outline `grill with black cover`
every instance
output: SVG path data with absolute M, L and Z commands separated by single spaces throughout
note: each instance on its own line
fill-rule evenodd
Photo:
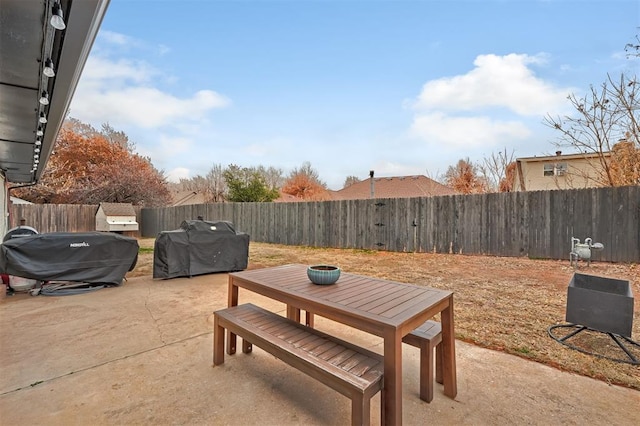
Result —
M 0 271 L 6 274 L 43 281 L 68 281 L 120 285 L 126 274 L 136 266 L 139 245 L 136 239 L 113 233 L 101 232 L 85 232 L 83 233 L 45 233 L 8 239 L 0 245 Z
M 179 277 L 187 277 L 216 272 L 225 272 L 240 271 L 246 269 L 248 264 L 249 234 L 236 231 L 232 223 L 228 221 L 208 221 L 199 219 L 182 221 L 180 229 L 160 232 L 155 240 L 154 253 L 153 278 L 160 278 L 165 279 Z

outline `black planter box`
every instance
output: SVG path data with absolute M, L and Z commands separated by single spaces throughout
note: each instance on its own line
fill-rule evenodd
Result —
M 633 318 L 633 311 L 634 301 L 632 291 L 628 281 L 607 278 L 589 275 L 574 273 L 568 287 L 566 317 L 567 322 L 582 325 L 601 332 L 611 333 L 631 338 Z

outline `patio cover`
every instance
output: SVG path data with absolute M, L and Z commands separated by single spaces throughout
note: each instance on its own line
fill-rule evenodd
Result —
M 240 271 L 247 268 L 248 262 L 249 235 L 235 230 L 231 222 L 223 221 L 187 220 L 182 222 L 180 229 L 161 232 L 155 240 L 154 253 L 153 278 L 170 278 L 192 276 L 216 272 L 225 272 Z
M 0 244 L 0 272 L 20 277 L 46 281 L 69 281 L 120 285 L 126 273 L 134 268 L 137 261 L 138 243 L 136 239 L 113 233 L 97 232 L 85 233 L 46 233 L 10 239 Z

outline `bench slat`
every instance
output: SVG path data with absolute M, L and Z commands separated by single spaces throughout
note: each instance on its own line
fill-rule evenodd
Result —
M 365 395 L 369 398 L 382 389 L 383 359 L 380 355 L 280 316 L 251 304 L 245 304 L 215 312 L 220 326 L 225 328 L 309 375 L 317 379 L 341 393 L 351 398 L 356 394 Z

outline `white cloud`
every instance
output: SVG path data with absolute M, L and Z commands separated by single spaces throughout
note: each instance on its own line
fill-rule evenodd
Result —
M 122 51 L 122 49 L 127 50 L 140 50 L 149 52 L 153 52 L 158 55 L 162 56 L 170 52 L 171 48 L 165 44 L 153 45 L 148 44 L 146 41 L 139 39 L 117 32 L 106 30 L 101 30 L 98 34 L 98 41 L 102 44 L 97 48 L 107 49 L 116 48 Z
M 99 40 L 111 44 L 123 46 L 129 45 L 137 43 L 134 38 L 121 33 L 116 32 L 107 30 L 101 30 L 98 35 Z
M 91 121 L 108 121 L 121 126 L 134 125 L 145 128 L 155 128 L 167 126 L 173 126 L 174 121 L 202 119 L 209 110 L 226 106 L 228 102 L 224 97 L 210 90 L 202 90 L 187 98 L 180 98 L 152 87 L 129 87 L 118 90 L 111 90 L 106 87 L 96 90 L 79 90 L 79 97 L 74 100 L 74 110 L 79 113 L 79 119 L 85 118 Z
M 529 137 L 532 133 L 523 122 L 515 121 L 502 121 L 480 116 L 472 117 L 462 117 L 448 116 L 443 113 L 432 113 L 415 116 L 411 129 L 412 135 L 429 142 L 433 145 L 439 145 L 452 148 L 471 148 L 496 145 L 499 140 L 520 140 Z
M 372 168 L 375 177 L 389 177 L 413 175 L 425 175 L 425 168 L 422 166 L 413 165 L 383 160 L 375 163 Z
M 167 175 L 169 180 L 176 181 L 182 178 L 188 178 L 193 172 L 196 160 L 201 160 L 202 154 L 194 159 L 193 152 L 197 152 L 196 147 L 213 134 L 211 114 L 213 110 L 226 107 L 230 102 L 227 98 L 212 90 L 204 89 L 184 94 L 178 84 L 166 84 L 169 89 L 178 89 L 175 93 L 165 89 L 162 83 L 166 83 L 171 77 L 143 60 L 123 57 L 121 52 L 112 52 L 118 54 L 110 57 L 108 52 L 103 50 L 89 57 L 71 104 L 70 115 L 97 128 L 103 123 L 107 122 L 116 129 L 124 131 L 136 145 L 136 151 L 142 155 L 150 158 L 156 168 L 163 170 L 171 170 Z M 127 38 L 109 34 L 112 43 L 126 42 Z
M 576 89 L 557 87 L 536 76 L 530 67 L 536 65 L 546 65 L 546 55 L 511 54 L 503 56 L 490 54 L 478 56 L 474 62 L 474 68 L 466 74 L 432 80 L 424 85 L 416 101 L 412 104 L 415 114 L 410 130 L 410 134 L 433 145 L 462 149 L 470 149 L 511 144 L 532 137 L 531 123 L 536 120 L 539 125 L 543 115 L 559 113 L 567 108 L 566 95 Z
M 186 155 L 189 157 L 189 154 L 194 148 L 195 143 L 191 138 L 183 136 L 173 136 L 160 132 L 152 132 L 151 143 L 137 144 L 137 150 L 141 155 L 151 157 L 154 163 L 157 167 L 162 168 L 164 164 L 169 163 L 176 159 L 181 158 Z
M 537 77 L 528 66 L 535 64 L 544 64 L 545 59 L 542 55 L 534 56 L 510 54 L 505 56 L 489 55 L 479 55 L 474 62 L 475 68 L 466 74 L 434 80 L 424 85 L 416 103 L 416 108 L 430 110 L 471 111 L 480 108 L 504 108 L 523 116 L 543 115 L 566 103 L 566 96 L 571 90 L 557 88 Z
M 180 97 L 161 90 L 149 84 L 158 71 L 144 63 L 121 59 L 116 62 L 104 57 L 91 56 L 73 99 L 72 112 L 73 116 L 83 121 L 95 123 L 110 122 L 116 127 L 138 126 L 145 128 L 177 127 L 189 122 L 204 120 L 210 110 L 227 106 L 230 102 L 227 98 L 211 90 L 201 90 L 188 97 Z
M 180 179 L 189 179 L 190 177 L 190 170 L 186 168 L 182 167 L 178 167 L 166 173 L 167 180 L 170 182 L 176 182 L 176 183 L 180 181 Z
M 99 56 L 90 56 L 84 68 L 81 81 L 91 85 L 111 85 L 122 86 L 126 84 L 137 83 L 144 83 L 152 80 L 152 77 L 159 75 L 159 71 L 145 63 L 140 61 L 134 61 L 126 59 L 119 59 L 115 61 Z

